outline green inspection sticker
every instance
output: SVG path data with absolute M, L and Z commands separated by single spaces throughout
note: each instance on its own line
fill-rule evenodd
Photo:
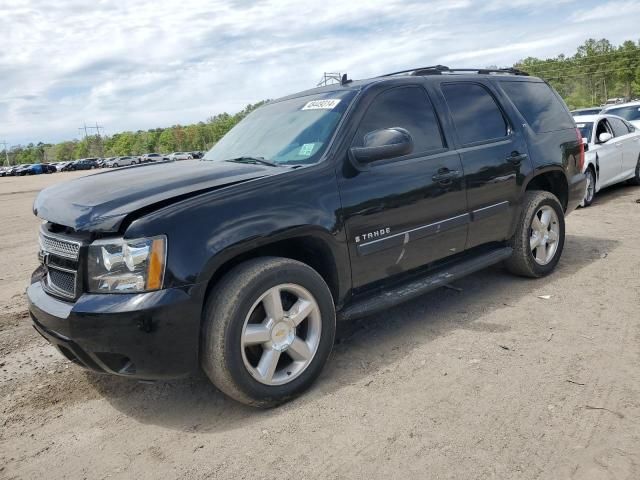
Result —
M 308 156 L 312 155 L 313 152 L 315 147 L 315 143 L 308 143 L 302 145 L 299 151 L 299 155 L 302 156 L 308 157 Z

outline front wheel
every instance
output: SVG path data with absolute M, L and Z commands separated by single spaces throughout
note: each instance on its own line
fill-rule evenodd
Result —
M 206 308 L 202 342 L 202 367 L 213 383 L 222 391 L 239 402 L 263 408 L 275 406 L 297 396 L 309 387 L 319 375 L 331 352 L 335 335 L 336 316 L 331 292 L 321 276 L 306 264 L 285 258 L 263 257 L 240 264 L 228 273 L 212 292 Z
M 537 278 L 545 276 L 553 271 L 559 260 L 563 249 L 565 237 L 565 225 L 563 208 L 556 196 L 549 192 L 543 191 L 526 191 L 522 209 L 514 236 L 509 240 L 513 250 L 513 254 L 505 263 L 508 270 L 515 274 L 528 277 Z

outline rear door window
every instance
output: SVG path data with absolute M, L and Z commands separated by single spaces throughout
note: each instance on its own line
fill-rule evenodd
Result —
M 508 134 L 508 125 L 501 111 L 493 97 L 486 88 L 478 84 L 468 82 L 448 83 L 442 85 L 442 90 L 450 111 L 459 137 L 462 144 L 469 144 L 503 138 Z
M 545 82 L 521 81 L 501 81 L 500 85 L 533 130 L 537 133 L 542 133 L 571 128 L 575 128 L 571 117 L 557 94 Z

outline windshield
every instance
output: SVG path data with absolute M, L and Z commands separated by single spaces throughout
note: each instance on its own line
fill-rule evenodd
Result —
M 260 158 L 280 165 L 307 164 L 316 163 L 324 152 L 340 120 L 356 93 L 352 91 L 342 91 L 294 98 L 264 105 L 250 114 L 231 130 L 204 156 L 204 160 L 220 161 L 247 158 Z
M 582 138 L 587 139 L 587 141 L 590 141 L 591 137 L 591 133 L 593 128 L 593 123 L 591 122 L 587 122 L 585 123 L 577 123 L 577 126 L 581 133 Z
M 615 115 L 619 116 L 629 121 L 633 121 L 640 120 L 640 105 L 636 105 L 634 106 L 630 106 L 622 107 L 607 109 L 606 113 L 608 114 Z

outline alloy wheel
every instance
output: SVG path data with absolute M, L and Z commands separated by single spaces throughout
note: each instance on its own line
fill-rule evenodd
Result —
M 547 205 L 543 205 L 538 210 L 533 218 L 530 231 L 530 249 L 535 261 L 540 265 L 546 265 L 552 261 L 558 248 L 558 243 L 560 235 L 560 229 L 559 220 L 555 210 L 551 207 Z
M 253 304 L 245 320 L 241 337 L 242 356 L 245 368 L 258 382 L 267 385 L 283 385 L 297 378 L 311 363 L 315 356 L 320 342 L 322 325 L 319 307 L 311 293 L 300 285 L 292 284 L 280 284 L 269 289 Z
M 587 172 L 586 178 L 587 182 L 585 199 L 585 203 L 590 204 L 593 200 L 595 193 L 595 179 L 592 171 L 589 169 Z

